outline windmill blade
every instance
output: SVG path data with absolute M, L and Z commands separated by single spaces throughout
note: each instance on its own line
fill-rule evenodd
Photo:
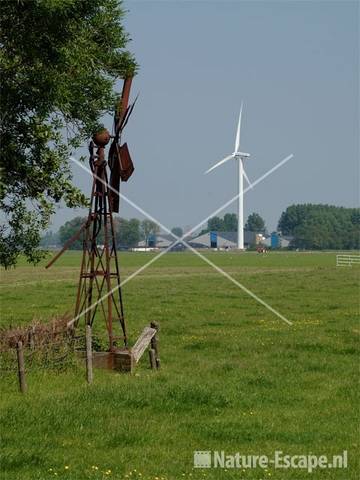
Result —
M 124 114 L 119 117 L 116 112 L 114 117 L 115 135 L 118 137 L 121 131 L 121 127 L 124 122 L 127 115 L 129 111 L 130 107 L 129 105 L 124 112 Z
M 129 101 L 130 92 L 132 81 L 132 77 L 128 77 L 124 79 L 123 87 L 121 97 L 121 113 L 122 113 L 127 109 Z
M 237 130 L 236 134 L 235 147 L 235 152 L 238 152 L 240 147 L 240 140 L 241 122 L 243 106 L 243 102 L 241 102 L 241 105 L 239 115 Z
M 120 147 L 119 152 L 120 172 L 120 177 L 122 181 L 126 182 L 130 177 L 134 171 L 134 167 L 129 151 L 127 144 L 128 143 L 125 143 Z
M 235 155 L 231 154 L 220 161 L 206 171 L 205 174 L 209 173 L 210 172 L 219 166 L 231 159 L 235 157 L 233 156 Z
M 133 110 L 137 100 L 139 96 L 139 94 L 138 94 L 135 99 L 131 106 L 128 109 L 125 116 L 124 117 L 119 125 L 118 130 L 120 132 L 123 130 L 128 122 L 130 116 Z
M 132 81 L 132 77 L 128 77 L 124 79 L 122 91 L 118 107 L 116 113 L 117 124 L 120 124 L 123 120 L 128 110 L 128 105 L 131 87 Z
M 116 141 L 114 140 L 110 147 L 108 158 L 108 163 L 111 171 L 110 178 L 110 184 L 111 188 L 109 192 L 109 197 L 111 208 L 113 213 L 119 213 L 119 194 L 118 194 L 120 187 L 120 164 L 118 156 L 118 147 Z
M 243 170 L 243 175 L 247 182 L 250 187 L 250 188 L 254 188 L 253 187 L 244 169 Z

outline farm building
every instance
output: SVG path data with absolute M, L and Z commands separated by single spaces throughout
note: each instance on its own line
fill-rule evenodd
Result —
M 272 232 L 270 236 L 265 240 L 264 244 L 269 247 L 273 249 L 280 248 L 287 248 L 291 245 L 290 244 L 293 239 L 293 237 L 289 236 L 284 236 L 279 232 Z
M 206 248 L 235 249 L 237 248 L 237 232 L 208 232 L 196 237 L 185 239 L 192 247 L 197 249 Z M 136 250 L 161 249 L 169 248 L 175 241 L 174 237 L 169 234 L 163 234 L 161 233 L 155 236 L 151 236 L 151 240 L 147 243 L 144 241 L 139 242 Z M 248 231 L 244 231 L 244 240 L 245 248 L 262 244 L 265 245 L 267 241 L 266 237 L 262 234 Z M 181 244 L 177 244 L 173 249 L 182 249 Z
M 156 235 L 152 235 L 147 242 L 144 240 L 138 243 L 136 250 L 149 249 L 147 248 L 165 249 L 175 242 L 175 240 L 173 236 L 169 234 L 163 234 L 161 233 Z
M 193 238 L 188 243 L 195 248 L 237 248 L 237 232 L 207 232 L 197 237 Z M 250 246 L 257 245 L 265 242 L 265 237 L 261 234 L 256 233 L 248 231 L 244 231 L 244 244 L 246 249 Z

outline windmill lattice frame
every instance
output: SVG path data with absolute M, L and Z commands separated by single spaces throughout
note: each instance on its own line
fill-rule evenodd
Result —
M 121 134 L 129 119 L 137 99 L 129 106 L 129 100 L 132 78 L 125 78 L 119 105 L 115 110 L 113 136 L 105 129 L 95 133 L 89 146 L 90 157 L 89 162 L 93 177 L 89 211 L 87 220 L 77 233 L 65 243 L 64 248 L 45 266 L 48 268 L 77 240 L 82 236 L 83 250 L 73 324 L 77 326 L 81 318 L 85 317 L 85 324 L 92 326 L 98 311 L 102 312 L 105 322 L 109 340 L 109 351 L 114 352 L 118 346 L 118 340 L 122 340 L 123 345 L 126 349 L 128 344 L 122 297 L 119 262 L 117 253 L 113 213 L 119 212 L 119 202 L 120 180 L 127 181 L 135 170 L 126 143 L 121 146 Z M 108 156 L 108 163 L 105 159 L 105 148 L 112 138 Z M 114 334 L 114 321 L 120 326 L 121 335 Z M 110 169 L 110 184 L 108 180 L 108 169 Z
M 104 157 L 104 146 L 98 146 L 96 154 L 93 141 L 90 146 L 90 164 L 93 174 L 93 182 L 87 226 L 83 233 L 83 251 L 75 311 L 75 318 L 79 318 L 84 314 L 86 324 L 92 326 L 98 309 L 104 318 L 109 340 L 109 350 L 114 351 L 120 339 L 126 348 L 127 338 L 123 304 L 122 298 L 120 272 L 116 244 L 113 215 L 108 184 L 107 166 Z M 122 333 L 122 337 L 114 333 L 114 322 L 119 323 Z

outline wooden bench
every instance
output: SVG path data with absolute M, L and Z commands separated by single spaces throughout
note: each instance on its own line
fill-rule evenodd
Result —
M 159 328 L 158 324 L 156 322 L 152 322 L 149 327 L 145 327 L 134 345 L 131 349 L 122 349 L 114 352 L 114 369 L 124 372 L 132 372 L 136 365 L 139 361 L 148 347 L 149 349 L 149 355 L 150 365 L 152 369 L 160 369 L 160 362 L 158 346 L 158 340 L 157 335 Z

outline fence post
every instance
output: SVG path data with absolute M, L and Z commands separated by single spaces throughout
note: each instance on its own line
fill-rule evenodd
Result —
M 155 369 L 157 368 L 156 359 L 155 350 L 152 348 L 150 348 L 149 351 L 149 355 L 150 365 L 151 369 Z
M 25 376 L 25 368 L 24 357 L 23 346 L 22 341 L 18 341 L 17 344 L 17 354 L 18 368 L 19 386 L 21 393 L 25 393 L 27 389 L 27 386 Z
M 159 342 L 158 338 L 159 324 L 156 322 L 151 322 L 150 326 L 156 330 L 157 332 L 154 336 L 151 341 L 151 348 L 150 353 L 152 349 L 153 350 L 155 355 L 155 364 L 157 369 L 159 369 L 161 364 L 159 354 Z
M 35 326 L 32 326 L 29 331 L 28 338 L 29 346 L 32 351 L 35 347 Z
M 90 325 L 86 325 L 86 371 L 87 381 L 90 385 L 93 381 L 93 377 L 92 360 L 92 336 L 91 327 Z

